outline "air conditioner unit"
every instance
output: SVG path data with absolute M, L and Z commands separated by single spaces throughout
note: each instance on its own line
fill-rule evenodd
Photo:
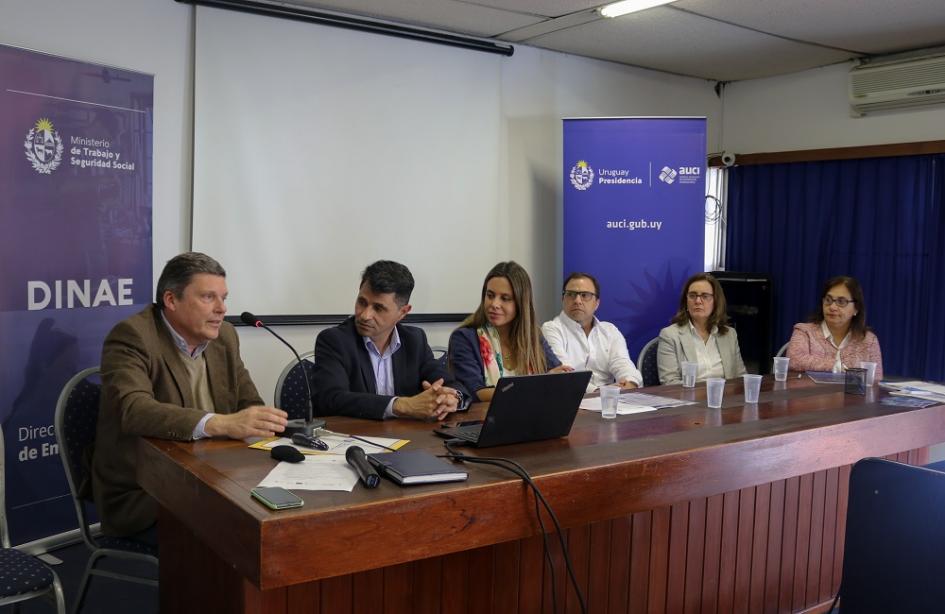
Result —
M 852 110 L 860 114 L 873 111 L 932 104 L 945 102 L 945 54 L 889 62 L 864 64 L 850 70 L 849 91 L 849 99 Z

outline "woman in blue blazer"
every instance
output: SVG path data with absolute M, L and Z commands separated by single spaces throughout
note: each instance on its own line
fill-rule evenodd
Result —
M 449 341 L 449 365 L 457 380 L 479 401 L 490 401 L 499 378 L 503 376 L 568 371 L 573 369 L 561 364 L 541 335 L 534 311 L 530 279 L 524 268 L 512 261 L 499 263 L 489 271 L 483 284 L 479 306 L 452 334 Z

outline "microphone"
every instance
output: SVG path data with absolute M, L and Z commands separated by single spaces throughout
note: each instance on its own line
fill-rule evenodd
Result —
M 358 446 L 352 446 L 347 449 L 345 454 L 348 464 L 354 468 L 365 487 L 369 489 L 376 488 L 380 482 L 380 478 L 378 474 L 370 464 L 366 457 L 364 450 Z
M 302 372 L 307 394 L 307 419 L 297 419 L 289 420 L 284 431 L 284 436 L 290 436 L 295 433 L 302 433 L 306 435 L 312 435 L 315 430 L 325 425 L 325 419 L 314 419 L 313 414 L 312 395 L 310 382 L 300 357 L 296 349 L 282 337 L 249 311 L 243 311 L 240 316 L 241 321 L 248 326 L 265 329 L 289 348 L 294 354 Z

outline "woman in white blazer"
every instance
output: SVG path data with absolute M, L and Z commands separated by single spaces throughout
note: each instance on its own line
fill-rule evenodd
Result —
M 695 362 L 699 365 L 696 380 L 701 381 L 711 377 L 736 378 L 746 373 L 735 330 L 728 326 L 724 293 L 720 284 L 710 273 L 700 273 L 689 278 L 683 287 L 679 309 L 671 321 L 671 325 L 661 330 L 658 353 L 659 376 L 661 384 L 674 384 L 682 382 L 681 362 L 686 361 Z

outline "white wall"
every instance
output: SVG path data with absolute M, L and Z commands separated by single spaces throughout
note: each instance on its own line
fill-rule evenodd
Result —
M 727 86 L 724 99 L 724 132 L 721 149 L 738 153 L 753 153 L 897 143 L 945 139 L 945 105 L 940 104 L 912 109 L 880 112 L 857 118 L 850 116 L 847 91 L 850 62 L 777 77 L 733 83 Z
M 710 125 L 717 119 L 720 105 L 708 81 L 679 77 L 518 45 L 513 56 L 502 61 L 500 173 L 501 226 L 494 229 L 504 252 L 495 254 L 495 260 L 515 259 L 531 273 L 537 308 L 539 319 L 550 319 L 559 310 L 558 295 L 561 261 L 561 205 L 562 197 L 561 158 L 561 118 L 579 116 L 676 115 L 708 116 Z M 271 393 L 276 377 L 291 357 L 289 350 L 274 346 L 279 342 L 263 338 L 264 331 L 241 330 L 245 360 L 265 399 Z M 302 351 L 311 349 L 319 327 L 283 327 L 279 331 Z M 424 325 L 432 345 L 446 345 L 454 324 Z M 469 311 L 477 305 L 482 278 L 468 281 Z M 351 303 L 353 307 L 358 279 L 351 280 Z M 709 151 L 715 145 L 710 128 Z

